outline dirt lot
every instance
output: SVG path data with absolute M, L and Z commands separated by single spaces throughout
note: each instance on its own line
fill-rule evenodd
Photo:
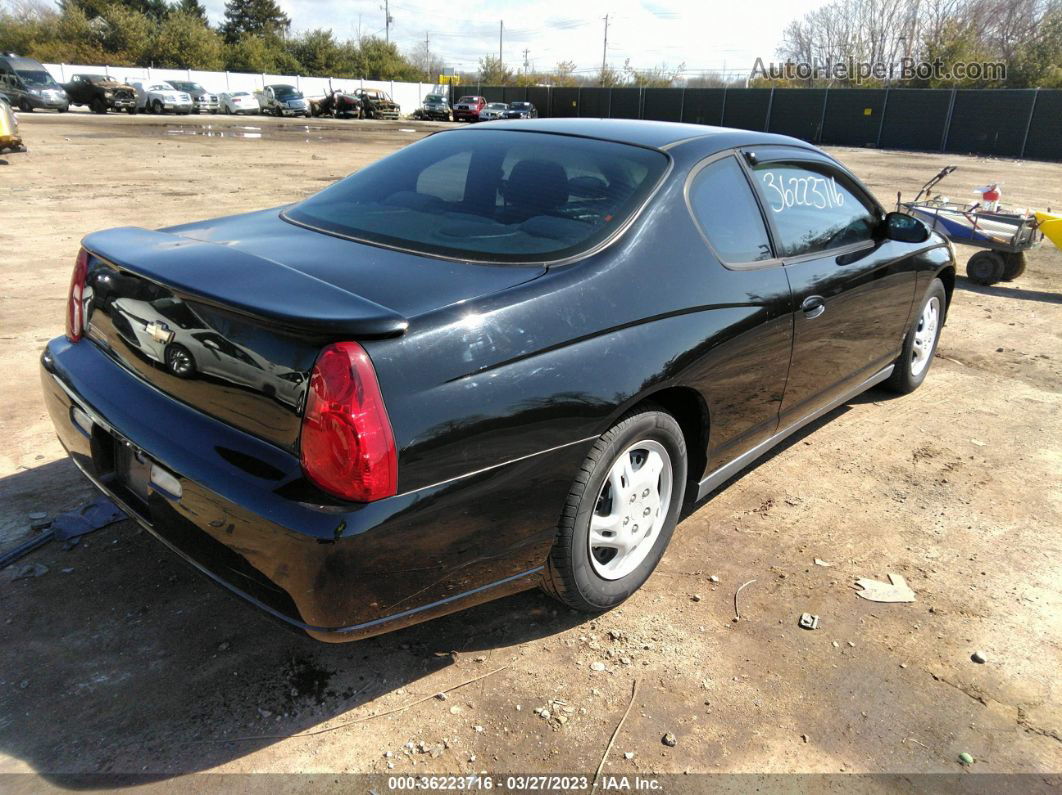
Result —
M 419 772 L 594 771 L 637 682 L 637 697 L 610 754 L 606 772 L 958 772 L 957 754 L 972 753 L 976 772 L 1061 772 L 1062 761 L 1062 252 L 1041 247 L 1018 282 L 985 289 L 961 279 L 932 374 L 918 393 L 898 400 L 876 390 L 832 413 L 719 492 L 683 521 L 659 570 L 624 607 L 590 620 L 531 592 L 370 641 L 330 647 L 291 634 L 206 582 L 128 520 L 103 530 L 69 551 L 52 544 L 22 561 L 48 567 L 42 575 L 14 580 L 19 564 L 0 573 L 0 772 L 153 774 L 162 780 L 199 771 L 251 772 Z M 6 374 L 0 386 L 0 549 L 25 533 L 29 511 L 57 512 L 80 505 L 92 493 L 56 443 L 39 394 L 37 358 L 44 341 L 62 332 L 63 305 L 78 240 L 93 229 L 122 225 L 154 227 L 279 204 L 305 195 L 422 135 L 426 125 L 346 122 L 306 125 L 276 120 L 167 123 L 159 118 L 21 116 L 29 153 L 0 158 L 0 354 Z M 950 161 L 961 167 L 948 181 L 955 197 L 988 180 L 1002 180 L 1008 204 L 1062 206 L 1062 165 L 844 149 L 837 152 L 889 204 Z M 854 596 L 855 577 L 883 578 L 901 573 L 919 596 L 914 604 L 876 605 Z M 449 694 L 367 720 L 499 668 L 495 673 Z M 821 629 L 804 632 L 795 623 L 803 611 L 821 615 Z M 735 589 L 753 579 L 740 595 L 740 622 L 733 622 Z

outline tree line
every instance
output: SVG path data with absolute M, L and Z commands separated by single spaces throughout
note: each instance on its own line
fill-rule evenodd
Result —
M 204 6 L 196 0 L 60 0 L 54 7 L 39 0 L 10 0 L 0 8 L 0 52 L 14 52 L 47 63 L 70 63 L 262 73 L 362 78 L 374 80 L 435 81 L 435 77 L 399 51 L 395 45 L 372 35 L 339 41 L 329 29 L 319 29 L 291 36 L 291 21 L 274 0 L 228 0 L 223 23 L 215 28 L 209 24 Z
M 932 76 L 903 82 L 904 87 L 1062 87 L 1062 0 L 835 0 L 788 24 L 777 54 L 790 63 L 873 63 L 898 64 L 904 61 L 931 63 L 939 60 L 946 67 L 956 63 L 1003 63 L 1006 67 L 1006 77 L 993 76 L 956 80 L 951 77 Z M 793 85 L 835 85 L 855 81 L 812 77 L 786 81 Z M 890 85 L 889 78 L 862 80 L 863 86 Z M 780 85 L 779 81 L 763 81 L 767 85 Z

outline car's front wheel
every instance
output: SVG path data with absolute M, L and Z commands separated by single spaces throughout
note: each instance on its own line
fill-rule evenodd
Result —
M 905 337 L 901 353 L 895 363 L 893 372 L 885 385 L 897 392 L 904 394 L 912 392 L 920 386 L 929 371 L 943 325 L 947 308 L 947 295 L 943 284 L 940 279 L 934 279 L 928 289 Z
M 646 581 L 660 560 L 673 533 L 684 498 L 687 473 L 687 456 L 683 433 L 673 417 L 661 411 L 648 408 L 628 414 L 595 442 L 569 493 L 545 571 L 543 589 L 571 607 L 588 612 L 607 610 L 623 602 Z
M 170 373 L 180 378 L 191 378 L 195 376 L 196 372 L 196 367 L 195 360 L 190 352 L 182 345 L 175 343 L 166 348 L 165 355 L 166 366 Z

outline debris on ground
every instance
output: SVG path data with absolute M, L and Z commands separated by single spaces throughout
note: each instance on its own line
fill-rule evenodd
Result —
M 690 597 L 692 602 L 699 602 L 702 600 L 702 596 L 699 594 L 694 594 Z
M 46 528 L 43 532 L 0 555 L 0 570 L 54 539 L 66 542 L 68 546 L 76 545 L 80 536 L 126 518 L 125 514 L 107 497 L 101 496 L 80 509 L 62 514 L 49 521 L 46 514 L 42 512 L 30 512 L 31 527 L 36 530 Z
M 675 747 L 677 744 L 677 739 L 675 735 L 670 732 L 666 732 L 663 736 L 661 740 L 664 745 L 670 747 Z
M 709 579 L 709 581 L 713 583 L 717 583 L 720 581 L 718 576 L 716 575 L 710 575 L 708 579 Z
M 798 621 L 798 625 L 803 629 L 812 630 L 819 628 L 819 616 L 808 613 L 802 613 Z
M 958 761 L 964 766 L 972 765 L 974 761 L 974 757 L 970 754 L 966 752 L 961 752 L 958 757 Z
M 836 564 L 831 563 L 819 558 L 814 558 L 814 564 L 818 566 L 825 567 L 831 567 Z
M 976 663 L 983 664 L 987 662 L 987 656 L 981 651 L 979 650 L 974 652 L 971 656 L 971 660 Z
M 627 760 L 631 760 L 634 759 L 636 753 L 632 752 L 625 752 L 623 757 Z
M 901 575 L 889 573 L 888 577 L 891 583 L 887 583 L 866 578 L 860 578 L 856 580 L 855 587 L 862 589 L 857 591 L 857 596 L 874 602 L 897 603 L 914 602 L 917 597 Z
M 56 540 L 76 543 L 75 539 L 113 523 L 126 518 L 125 514 L 106 496 L 101 496 L 79 509 L 58 515 L 52 522 L 51 529 Z
M 49 568 L 43 564 L 39 563 L 32 563 L 21 567 L 13 578 L 14 580 L 30 578 L 42 576 L 48 572 Z
M 744 588 L 756 582 L 756 578 L 751 580 L 747 581 L 738 587 L 734 595 L 734 611 L 735 615 L 733 620 L 736 621 L 740 620 L 740 615 L 738 601 L 739 595 Z
M 591 670 L 598 672 L 602 672 L 606 670 L 606 667 L 604 663 L 599 661 L 596 661 L 590 664 Z

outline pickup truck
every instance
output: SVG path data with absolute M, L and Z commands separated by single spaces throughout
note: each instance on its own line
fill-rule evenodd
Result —
M 397 120 L 400 116 L 400 106 L 396 103 L 383 91 L 376 89 L 356 89 L 354 95 L 362 104 L 363 113 L 365 118 L 374 119 L 386 119 Z
M 465 121 L 470 122 L 474 122 L 479 121 L 481 111 L 484 109 L 487 103 L 484 97 L 468 95 L 460 97 L 453 107 L 453 118 L 455 122 Z
M 95 113 L 104 114 L 109 110 L 126 111 L 131 114 L 137 113 L 137 100 L 135 88 L 102 74 L 75 74 L 63 87 L 72 105 L 87 106 Z
M 193 113 L 207 113 L 216 114 L 219 110 L 219 99 L 218 95 L 207 91 L 204 87 L 193 81 L 181 81 L 169 80 L 168 82 L 178 90 L 186 93 L 191 97 L 193 105 Z
M 261 91 L 254 91 L 262 113 L 278 116 L 309 116 L 311 107 L 300 91 L 293 86 L 284 84 L 266 85 Z

